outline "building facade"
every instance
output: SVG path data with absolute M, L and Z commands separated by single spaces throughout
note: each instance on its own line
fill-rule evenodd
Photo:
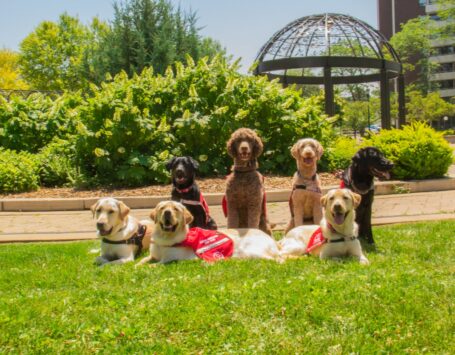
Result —
M 427 15 L 432 19 L 443 26 L 443 23 L 437 15 L 438 6 L 436 0 L 378 0 L 378 18 L 379 30 L 389 39 L 400 30 L 402 24 L 413 18 L 420 16 Z M 434 52 L 430 58 L 431 61 L 439 64 L 437 71 L 429 79 L 437 83 L 441 97 L 448 99 L 455 97 L 455 36 L 452 38 L 447 38 L 442 41 L 434 40 L 432 44 Z M 417 72 L 411 72 L 406 75 L 406 83 L 409 83 L 417 79 Z

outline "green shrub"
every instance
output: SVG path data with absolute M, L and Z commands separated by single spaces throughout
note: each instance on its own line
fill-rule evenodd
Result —
M 55 99 L 39 94 L 33 94 L 26 99 L 15 95 L 9 103 L 0 97 L 0 145 L 5 148 L 20 151 L 24 150 L 35 153 L 41 148 L 45 146 L 52 141 L 55 137 L 64 138 L 70 133 L 74 133 L 77 123 L 77 107 L 82 99 L 79 94 L 69 95 L 64 95 Z
M 74 184 L 77 176 L 77 172 L 74 160 L 74 150 L 70 144 L 70 142 L 57 138 L 41 150 L 37 156 L 37 160 L 39 165 L 39 171 L 40 181 L 42 185 L 52 187 L 63 186 L 69 184 Z
M 24 152 L 17 152 L 0 148 L 0 192 L 4 193 L 21 192 L 37 190 L 39 186 L 38 165 L 34 156 L 31 154 Z
M 352 157 L 353 157 L 360 147 L 360 143 L 354 139 L 349 137 L 341 136 L 333 140 L 326 149 L 323 156 L 327 159 L 328 165 L 327 163 L 328 171 L 332 172 L 341 169 L 346 169 L 351 162 Z
M 236 64 L 230 65 L 218 57 L 209 62 L 202 60 L 195 64 L 189 59 L 187 66 L 177 63 L 174 71 L 168 69 L 165 76 L 155 76 L 151 69 L 144 70 L 142 74 L 129 79 L 124 73 L 116 76 L 112 82 L 103 84 L 100 88 L 92 87 L 93 94 L 80 109 L 80 124 L 77 134 L 76 152 L 78 164 L 84 175 L 106 183 L 133 185 L 167 181 L 168 175 L 163 165 L 173 155 L 190 155 L 201 162 L 201 175 L 226 174 L 233 162 L 226 152 L 226 142 L 233 131 L 241 127 L 248 127 L 256 130 L 263 140 L 265 148 L 259 164 L 263 172 L 290 174 L 295 170 L 295 163 L 289 151 L 294 142 L 303 137 L 313 137 L 326 144 L 325 131 L 329 130 L 328 124 L 320 110 L 303 99 L 298 91 L 283 88 L 276 82 L 270 82 L 266 77 L 245 76 L 238 73 Z
M 394 162 L 395 165 L 392 171 L 394 177 L 400 179 L 416 179 L 435 178 L 444 176 L 447 172 L 449 167 L 452 163 L 452 149 L 442 135 L 424 123 L 414 123 L 400 129 L 382 130 L 379 134 L 371 136 L 364 144 L 377 147 L 384 152 L 385 156 Z

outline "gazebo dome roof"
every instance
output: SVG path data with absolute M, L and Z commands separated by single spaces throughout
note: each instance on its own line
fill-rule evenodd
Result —
M 291 22 L 282 29 L 275 33 L 261 49 L 257 57 L 258 62 L 285 58 L 327 56 L 347 56 L 359 58 L 366 57 L 366 58 L 387 59 L 391 61 L 400 62 L 396 52 L 381 33 L 363 21 L 347 15 L 328 13 L 303 17 Z

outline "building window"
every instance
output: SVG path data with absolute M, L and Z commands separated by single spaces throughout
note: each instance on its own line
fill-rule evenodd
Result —
M 438 81 L 438 83 L 440 87 L 440 89 L 453 89 L 454 87 L 454 81 L 452 80 L 444 80 L 442 81 Z
M 453 72 L 454 70 L 454 63 L 441 63 L 436 70 L 439 73 Z
M 427 1 L 425 0 L 419 0 L 419 5 L 421 6 L 425 6 Z
M 453 54 L 455 53 L 455 49 L 454 46 L 446 46 L 442 47 L 439 47 L 435 48 L 436 54 L 437 55 L 444 55 Z

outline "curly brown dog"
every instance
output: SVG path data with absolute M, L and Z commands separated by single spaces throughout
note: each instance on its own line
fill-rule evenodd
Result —
M 258 166 L 257 159 L 261 154 L 263 150 L 263 145 L 261 140 L 253 130 L 246 128 L 240 128 L 233 133 L 227 143 L 227 149 L 228 153 L 234 160 L 234 165 L 231 174 L 227 177 L 226 188 L 227 214 L 227 224 L 228 228 L 258 228 L 270 235 L 272 234 L 271 229 L 267 222 L 265 211 L 264 178 L 257 170 Z
M 292 190 L 289 203 L 292 217 L 285 230 L 286 233 L 293 228 L 302 225 L 307 221 L 313 224 L 319 224 L 322 218 L 322 207 L 320 202 L 321 194 L 321 184 L 317 172 L 317 162 L 321 157 L 323 153 L 323 148 L 317 140 L 308 138 L 298 140 L 291 149 L 291 153 L 297 164 L 297 171 L 294 175 L 293 180 L 293 190 Z

